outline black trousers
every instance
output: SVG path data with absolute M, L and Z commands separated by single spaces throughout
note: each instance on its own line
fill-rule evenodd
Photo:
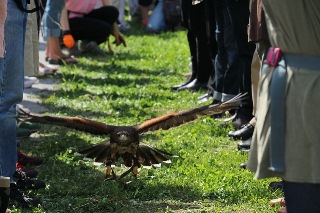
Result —
M 320 197 L 320 184 L 302 183 L 290 182 L 284 181 L 282 183 L 283 185 L 283 189 L 285 197 L 287 211 L 291 213 L 300 213 L 305 212 L 312 213 L 316 213 L 320 212 L 320 207 L 319 203 Z
M 214 10 L 206 10 L 206 1 L 196 5 L 192 5 L 192 0 L 182 0 L 181 4 L 182 12 L 182 25 L 187 28 L 188 32 L 187 34 L 188 42 L 190 50 L 192 66 L 192 74 L 191 79 L 197 79 L 200 83 L 208 82 L 210 75 L 214 72 L 213 59 L 215 55 L 214 51 L 215 45 L 214 39 L 209 39 L 212 35 L 212 27 L 214 28 L 215 25 L 214 16 L 209 17 L 206 11 L 214 12 Z
M 242 93 L 248 93 L 248 98 L 243 110 L 245 109 L 251 116 L 253 107 L 252 103 L 251 90 L 251 65 L 253 54 L 255 49 L 255 45 L 248 42 L 247 27 L 249 20 L 249 0 L 215 0 L 216 21 L 217 25 L 216 32 L 216 38 L 218 46 L 218 51 L 215 62 L 216 76 L 215 74 L 216 91 L 224 95 L 233 96 Z
M 112 25 L 118 20 L 119 13 L 116 7 L 110 6 L 103 6 L 103 7 L 96 9 L 92 11 L 88 14 L 83 17 L 79 17 L 71 18 L 69 20 L 70 29 L 75 40 L 85 40 L 94 41 L 98 44 L 105 42 L 109 36 L 112 32 Z

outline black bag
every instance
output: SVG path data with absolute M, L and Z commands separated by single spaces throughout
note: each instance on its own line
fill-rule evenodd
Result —
M 165 21 L 169 29 L 171 28 L 172 30 L 181 23 L 181 0 L 163 0 L 163 11 L 165 19 Z

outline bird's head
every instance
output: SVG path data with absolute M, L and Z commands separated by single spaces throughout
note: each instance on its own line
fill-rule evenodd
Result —
M 131 142 L 131 138 L 129 132 L 125 131 L 120 131 L 116 133 L 115 138 L 114 138 L 118 145 L 126 146 L 124 145 L 130 145 Z
M 117 135 L 119 139 L 119 141 L 124 141 L 124 142 L 128 140 L 129 137 L 127 132 L 118 132 Z

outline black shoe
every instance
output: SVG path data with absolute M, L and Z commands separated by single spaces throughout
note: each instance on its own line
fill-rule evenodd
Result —
M 186 82 L 176 85 L 172 86 L 171 89 L 173 90 L 177 90 L 179 88 L 188 84 L 194 80 L 194 78 L 189 78 Z
M 7 208 L 9 204 L 10 192 L 10 188 L 8 187 L 9 185 L 9 179 L 8 182 L 4 184 L 1 184 L 0 191 L 0 213 L 2 213 L 6 212 Z
M 282 190 L 283 188 L 282 181 L 277 181 L 279 182 L 270 182 L 269 187 L 271 189 L 277 190 L 280 189 Z
M 248 123 L 242 127 L 242 128 L 238 130 L 230 131 L 228 134 L 229 137 L 233 137 L 235 140 L 240 139 L 246 140 L 252 137 L 254 130 L 254 126 L 253 126 L 249 123 Z
M 239 165 L 239 169 L 247 169 L 247 163 L 242 163 Z
M 240 141 L 238 144 L 238 150 L 244 151 L 246 150 L 250 150 L 251 142 L 251 138 L 248 139 L 243 141 Z
M 33 180 L 29 178 L 21 171 L 17 169 L 15 173 L 14 172 L 14 177 L 13 177 L 16 182 L 16 185 L 21 189 L 37 190 L 46 187 L 46 185 L 43 181 L 37 180 Z
M 41 205 L 40 199 L 32 197 L 29 197 L 22 192 L 16 184 L 10 184 L 10 200 L 22 206 L 23 207 L 38 206 L 40 203 Z
M 179 91 L 186 90 L 197 91 L 203 89 L 207 89 L 207 82 L 200 82 L 196 79 L 194 79 L 194 80 L 189 83 L 189 84 L 182 86 L 177 89 Z
M 237 115 L 233 120 L 232 123 L 233 127 L 237 130 L 241 129 L 244 125 L 248 124 L 251 119 L 252 118 L 249 118 L 242 116 L 238 114 Z

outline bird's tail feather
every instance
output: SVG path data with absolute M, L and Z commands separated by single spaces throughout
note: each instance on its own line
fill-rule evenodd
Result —
M 140 163 L 145 166 L 149 166 L 157 164 L 162 164 L 160 163 L 165 162 L 171 160 L 167 157 L 172 157 L 173 155 L 165 151 L 161 150 L 158 149 L 145 144 L 140 144 L 139 149 L 138 147 L 138 152 L 140 159 Z
M 110 143 L 108 142 L 104 142 L 97 144 L 93 145 L 90 147 L 86 149 L 79 151 L 78 152 L 78 153 L 83 155 L 88 158 L 95 159 L 96 162 L 103 162 L 108 155 L 110 147 Z

